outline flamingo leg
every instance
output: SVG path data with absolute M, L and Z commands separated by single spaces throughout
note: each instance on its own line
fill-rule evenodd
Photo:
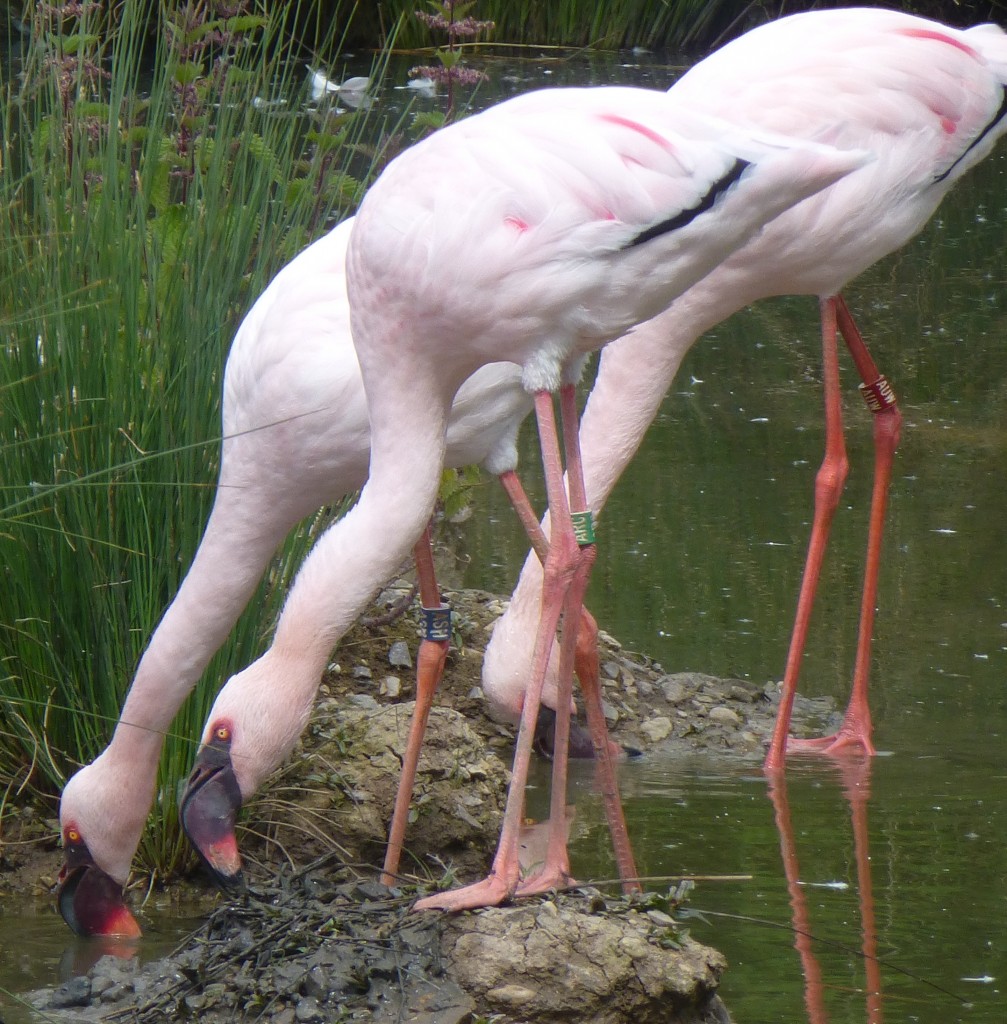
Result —
M 585 700 L 585 708 L 595 756 L 597 784 L 602 797 L 620 878 L 625 892 L 642 891 L 618 789 L 614 760 L 618 749 L 609 736 L 602 703 L 598 654 L 597 623 L 587 608 L 582 606 L 574 655 L 574 673 L 578 678 Z M 500 475 L 499 479 L 527 534 L 534 550 L 543 564 L 548 550 L 548 540 L 515 472 L 511 470 Z M 587 506 L 586 495 L 571 493 L 571 505 Z M 568 415 L 564 410 L 565 443 L 569 459 L 570 441 L 566 436 Z M 579 459 L 579 431 L 575 443 Z
M 545 860 L 539 871 L 519 885 L 518 894 L 527 895 L 571 884 L 567 843 L 566 812 L 570 718 L 572 698 L 572 680 L 584 598 L 595 556 L 592 529 L 578 538 L 580 557 L 563 602 L 559 665 L 559 687 L 557 697 L 548 841 Z M 560 390 L 560 403 L 571 515 L 585 513 L 587 506 L 579 444 L 579 420 L 574 386 L 566 384 Z
M 626 824 L 617 782 L 612 744 L 609 738 L 602 702 L 598 653 L 597 624 L 586 608 L 582 608 L 575 655 L 575 671 L 584 694 L 586 714 L 595 752 L 596 777 L 607 819 L 619 876 L 625 893 L 641 892 L 642 888 Z
M 381 880 L 386 885 L 394 884 L 400 861 L 419 757 L 435 692 L 443 674 L 450 637 L 450 609 L 443 604 L 436 580 L 431 543 L 431 532 L 429 524 L 414 549 L 421 603 L 424 615 L 426 633 L 418 650 L 415 704 L 396 797 Z
M 879 372 L 866 346 L 844 299 L 838 295 L 830 301 L 838 327 L 850 352 L 862 381 L 861 390 L 873 415 L 873 432 L 875 455 L 873 488 L 853 685 L 843 723 L 834 735 L 810 740 L 789 739 L 789 750 L 835 754 L 858 747 L 870 756 L 876 752 L 872 742 L 872 725 L 868 701 L 868 687 L 882 538 L 894 457 L 901 430 L 902 416 L 889 383 Z M 792 692 L 786 709 L 787 721 L 782 724 L 783 700 L 766 765 L 767 770 L 781 769 L 788 744 L 786 734 L 793 697 Z M 784 698 L 788 695 L 785 675 Z M 782 745 L 776 755 L 778 738 Z M 796 689 L 796 664 L 794 683 Z
M 844 721 L 831 748 L 859 744 L 869 755 L 876 753 L 871 740 L 872 728 L 867 695 L 883 531 L 895 452 L 901 432 L 902 416 L 888 381 L 879 372 L 867 349 L 844 300 L 838 297 L 838 325 L 862 379 L 861 390 L 873 415 L 873 433 L 875 452 L 874 478 L 857 649 L 852 690 Z
M 814 517 L 785 671 L 781 699 L 773 734 L 764 767 L 767 772 L 782 772 L 788 743 L 788 734 L 800 665 L 803 656 L 812 609 L 833 518 L 848 471 L 848 462 L 843 435 L 837 344 L 837 299 L 831 297 L 820 301 L 822 333 L 826 437 L 824 458 L 816 477 Z
M 524 796 L 543 684 L 553 643 L 569 590 L 582 559 L 574 534 L 563 477 L 562 462 L 551 395 L 547 391 L 535 394 L 535 410 L 538 423 L 552 527 L 552 533 L 544 566 L 542 611 L 534 648 L 531 677 L 522 709 L 511 779 L 498 848 L 487 878 L 469 886 L 424 898 L 416 903 L 415 909 L 459 910 L 499 904 L 514 895 L 519 881 L 519 839 L 524 810 Z

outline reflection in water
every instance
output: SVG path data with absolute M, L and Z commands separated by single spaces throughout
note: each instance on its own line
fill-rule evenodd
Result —
M 862 939 L 861 949 L 866 977 L 866 1024 L 883 1024 L 880 964 L 877 957 L 877 943 L 867 821 L 871 759 L 862 755 L 851 758 L 835 758 L 832 763 L 840 773 L 843 792 L 850 809 L 855 852 L 856 876 Z M 788 799 L 785 773 L 769 777 L 768 796 L 773 806 L 785 876 L 791 905 L 794 943 L 800 957 L 805 983 L 805 1003 L 809 1024 L 826 1024 L 829 1018 L 826 1013 L 822 972 L 814 951 L 814 930 L 808 913 L 804 884 L 801 879 Z
M 58 979 L 61 983 L 86 974 L 104 955 L 123 960 L 131 960 L 139 955 L 140 939 L 128 940 L 111 937 L 102 936 L 94 938 L 75 938 L 71 945 L 67 947 L 60 959 Z

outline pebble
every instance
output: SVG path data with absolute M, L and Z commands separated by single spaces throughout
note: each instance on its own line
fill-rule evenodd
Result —
M 658 682 L 665 700 L 669 703 L 675 705 L 682 703 L 689 695 L 689 690 L 684 681 L 672 675 L 664 678 Z
M 509 984 L 492 989 L 487 994 L 487 999 L 492 1003 L 501 1003 L 508 1006 L 517 1007 L 528 1003 L 536 997 L 536 991 L 527 987 L 516 984 Z
M 401 680 L 398 676 L 384 676 L 379 686 L 379 695 L 387 697 L 395 698 L 401 695 Z
M 131 989 L 120 983 L 114 983 L 102 992 L 100 997 L 100 1001 L 105 1004 L 112 1004 L 123 1000 L 130 994 Z
M 294 1014 L 295 1020 L 301 1024 L 314 1024 L 325 1020 L 325 1016 L 317 999 L 311 996 L 306 996 L 297 1003 Z
M 333 986 L 327 971 L 320 965 L 316 964 L 308 972 L 304 979 L 303 984 L 305 995 L 320 1000 L 326 998 Z
M 665 716 L 656 716 L 640 724 L 640 731 L 650 743 L 655 744 L 665 739 L 670 735 L 673 725 L 671 719 Z
M 389 651 L 388 660 L 391 665 L 396 668 L 411 668 L 413 663 L 409 650 L 408 645 L 405 641 L 400 640 L 393 643 Z
M 722 725 L 737 726 L 741 724 L 742 718 L 732 709 L 722 704 L 711 709 L 708 716 L 710 720 Z
M 371 669 L 365 665 L 356 665 L 352 670 L 352 677 L 355 679 L 372 679 L 372 674 Z

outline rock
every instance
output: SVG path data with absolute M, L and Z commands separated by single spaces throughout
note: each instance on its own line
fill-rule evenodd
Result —
M 324 1000 L 332 989 L 332 982 L 325 968 L 316 963 L 308 972 L 304 979 L 303 986 L 306 996 L 313 997 L 317 1000 Z
M 393 642 L 389 651 L 388 660 L 392 667 L 406 669 L 412 668 L 413 663 L 407 643 L 401 640 Z
M 449 918 L 444 923 L 443 949 L 450 975 L 475 998 L 478 1005 L 530 1024 L 569 1020 L 584 1024 L 617 1024 L 631 1019 L 635 1024 L 663 1024 L 690 1010 L 700 1013 L 712 1002 L 719 976 L 725 965 L 722 955 L 687 938 L 680 941 L 680 949 L 664 948 L 658 940 L 666 929 L 656 928 L 644 913 L 634 910 L 618 914 L 590 914 L 548 902 L 487 910 Z
M 352 670 L 352 677 L 355 679 L 369 679 L 373 678 L 373 674 L 370 668 L 365 665 L 356 665 Z
M 708 717 L 711 721 L 721 725 L 736 727 L 741 725 L 742 721 L 741 716 L 736 712 L 730 708 L 723 705 L 714 707 L 710 711 Z
M 669 675 L 660 680 L 658 684 L 666 701 L 673 705 L 681 704 L 692 692 L 681 675 Z
M 382 696 L 396 698 L 401 695 L 401 679 L 396 676 L 385 676 L 379 685 L 379 694 Z
M 100 998 L 101 1003 L 106 1004 L 113 1004 L 122 1001 L 129 995 L 131 990 L 121 983 L 114 983 L 102 992 Z
M 671 719 L 665 716 L 656 716 L 639 725 L 640 731 L 651 744 L 655 744 L 668 737 L 671 733 L 673 725 Z
M 91 998 L 91 980 L 86 977 L 75 977 L 59 986 L 52 992 L 49 1003 L 49 1007 L 55 1009 L 64 1009 L 89 1006 Z

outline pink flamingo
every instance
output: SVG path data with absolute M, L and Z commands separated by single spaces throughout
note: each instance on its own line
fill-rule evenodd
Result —
M 328 651 L 357 610 L 418 536 L 432 509 L 443 453 L 447 409 L 457 386 L 479 366 L 497 358 L 520 363 L 526 389 L 534 395 L 554 527 L 546 558 L 544 611 L 535 646 L 535 669 L 523 706 L 514 769 L 498 852 L 487 880 L 422 901 L 416 906 L 455 909 L 499 903 L 518 889 L 517 842 L 528 762 L 546 662 L 560 617 L 576 624 L 593 556 L 589 532 L 575 533 L 572 517 L 586 510 L 580 477 L 573 384 L 584 355 L 657 313 L 777 212 L 863 163 L 863 152 L 796 148 L 694 118 L 666 95 L 638 89 L 607 88 L 530 93 L 444 129 L 392 162 L 362 202 L 347 258 L 354 338 L 368 395 L 372 433 L 370 477 L 355 508 L 321 539 L 290 593 L 270 651 L 228 684 L 242 687 L 210 724 L 223 723 L 236 769 L 238 736 L 228 717 L 254 704 L 254 721 L 245 721 L 245 746 L 261 769 L 284 756 L 304 719 L 285 709 L 309 705 Z M 565 820 L 565 724 L 570 708 L 570 675 L 577 629 L 565 629 L 561 643 L 552 822 Z M 570 878 L 561 826 L 541 872 L 521 886 L 520 892 L 534 892 Z M 565 494 L 551 394 L 559 390 L 571 494 Z M 275 727 L 258 736 L 256 724 L 280 713 L 292 721 L 286 742 L 278 743 Z
M 950 187 L 991 150 L 1007 129 L 1007 37 L 994 25 L 961 31 L 895 11 L 856 8 L 799 14 L 756 28 L 695 65 L 670 91 L 684 106 L 742 124 L 877 153 L 876 160 L 786 211 L 658 317 L 605 348 L 580 428 L 588 506 L 599 514 L 617 479 L 634 454 L 686 352 L 705 331 L 749 303 L 778 293 L 819 295 L 825 371 L 826 447 L 815 489 L 815 515 L 775 729 L 765 762 L 769 771 L 781 770 L 787 749 L 839 753 L 852 747 L 874 753 L 867 690 L 882 529 L 893 457 L 902 419 L 889 384 L 876 368 L 839 293 L 846 282 L 920 231 Z M 848 468 L 842 431 L 836 338 L 837 327 L 852 354 L 874 422 L 875 477 L 852 696 L 842 726 L 834 737 L 787 741 L 791 709 L 829 528 Z M 503 712 L 516 713 L 532 672 L 533 651 L 526 637 L 541 614 L 541 568 L 529 557 L 507 612 L 497 624 L 484 663 L 484 684 L 489 700 Z
M 107 750 L 67 781 L 59 810 L 66 855 L 58 903 L 66 920 L 77 933 L 138 936 L 140 928 L 123 901 L 123 887 L 155 794 L 157 765 L 166 729 L 250 598 L 267 563 L 290 528 L 318 508 L 360 488 L 367 478 L 369 435 L 365 395 L 351 338 L 345 283 L 345 254 L 352 223 L 348 220 L 309 247 L 279 272 L 240 325 L 228 358 L 223 387 L 223 440 L 219 480 L 213 508 L 192 566 L 150 640 L 141 661 Z M 447 462 L 455 467 L 481 461 L 517 493 L 515 433 L 532 406 L 520 383 L 519 368 L 498 363 L 483 369 L 457 393 L 448 427 Z

